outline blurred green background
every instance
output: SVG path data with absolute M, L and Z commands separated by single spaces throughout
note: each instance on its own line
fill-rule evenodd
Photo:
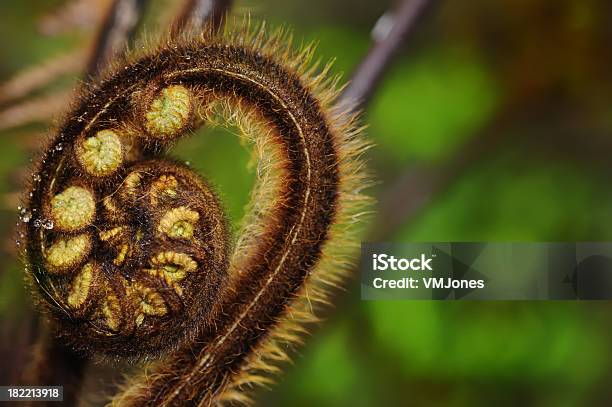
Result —
M 381 203 L 364 238 L 408 241 L 612 241 L 612 162 L 609 158 L 612 147 L 612 6 L 605 0 L 442 0 L 418 23 L 364 115 L 370 139 L 376 144 L 367 157 L 378 184 L 370 191 Z M 608 405 L 612 400 L 612 337 L 608 302 L 360 302 L 356 274 L 349 282 L 348 290 L 337 295 L 324 323 L 317 327 L 272 390 L 257 391 L 256 400 L 264 406 L 303 406 L 514 405 L 559 406 Z M 294 28 L 296 39 L 317 40 L 319 56 L 337 59 L 333 69 L 347 78 L 369 48 L 371 28 L 391 3 L 365 0 L 311 0 L 307 2 L 268 1 L 238 2 L 235 11 Z M 6 80 L 40 62 L 83 46 L 93 35 L 87 24 L 52 28 L 64 1 L 56 0 L 0 1 L 0 79 Z M 174 152 L 212 180 L 223 199 L 235 226 L 242 215 L 254 177 L 247 169 L 251 155 L 229 131 L 206 131 L 181 143 Z M 7 252 L 11 254 L 11 229 L 16 217 L 15 193 L 22 183 L 18 175 L 50 122 L 41 120 L 0 130 L 0 193 L 4 194 L 0 222 Z M 8 255 L 0 259 L 0 338 L 3 354 L 11 354 L 11 346 L 26 340 L 18 322 L 28 308 L 19 265 Z M 148 9 L 145 31 L 158 31 L 179 0 L 159 0 Z M 58 78 L 32 97 L 76 86 L 76 73 Z M 0 104 L 0 118 L 5 110 L 12 105 Z

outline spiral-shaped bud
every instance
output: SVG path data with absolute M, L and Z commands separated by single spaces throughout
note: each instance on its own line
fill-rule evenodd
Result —
M 190 123 L 193 115 L 194 102 L 192 92 L 183 85 L 171 85 L 158 89 L 152 89 L 151 101 L 142 105 L 146 108 L 143 115 L 145 131 L 152 137 L 159 139 L 169 139 L 179 137 L 185 130 Z
M 115 357 L 152 357 L 173 351 L 152 375 L 145 375 L 120 399 L 131 405 L 209 405 L 237 375 L 263 363 L 258 362 L 266 352 L 281 360 L 278 345 L 261 350 L 265 343 L 297 337 L 291 330 L 275 334 L 289 317 L 310 315 L 312 302 L 322 298 L 321 289 L 305 290 L 319 266 L 330 258 L 342 260 L 341 251 L 346 248 L 348 230 L 355 224 L 362 195 L 363 166 L 357 156 L 365 149 L 351 116 L 332 110 L 334 82 L 313 74 L 308 64 L 309 51 L 293 53 L 286 38 L 279 36 L 263 41 L 264 35 L 244 32 L 223 39 L 214 35 L 173 43 L 122 67 L 83 93 L 39 163 L 35 184 L 29 194 L 23 219 L 28 273 L 42 305 L 56 323 L 58 333 L 81 350 Z M 167 157 L 169 146 L 202 123 L 216 124 L 219 118 L 240 129 L 259 155 L 258 181 L 233 254 L 224 215 L 217 198 L 205 181 L 191 169 Z M 323 273 L 319 281 L 337 282 L 336 270 L 342 270 L 344 261 Z M 302 294 L 307 306 L 300 308 Z
M 125 163 L 122 140 L 113 129 L 83 130 L 76 139 L 73 150 L 68 149 L 54 156 L 62 173 L 38 190 L 42 216 L 52 227 L 31 229 L 30 254 L 38 279 L 54 304 L 61 309 L 59 321 L 63 326 L 62 333 L 80 349 L 100 351 L 107 354 L 137 356 L 163 353 L 167 348 L 176 347 L 193 333 L 194 327 L 215 316 L 217 299 L 226 280 L 229 245 L 225 220 L 217 198 L 204 181 L 189 168 L 168 160 L 153 159 L 135 163 Z M 160 111 L 156 111 L 154 121 L 166 131 L 171 128 L 157 122 L 175 111 L 166 100 Z

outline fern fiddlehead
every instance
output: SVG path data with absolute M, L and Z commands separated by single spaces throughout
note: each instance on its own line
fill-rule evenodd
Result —
M 366 199 L 360 194 L 365 182 L 359 155 L 367 146 L 359 139 L 353 117 L 333 109 L 335 81 L 309 67 L 312 49 L 293 52 L 286 36 L 278 34 L 268 38 L 262 30 L 251 33 L 244 31 L 222 37 L 212 34 L 172 41 L 111 71 L 104 79 L 83 92 L 41 158 L 27 201 L 24 252 L 33 287 L 61 335 L 82 353 L 103 355 L 108 358 L 159 359 L 151 371 L 131 380 L 112 402 L 123 405 L 208 405 L 225 399 L 243 401 L 240 384 L 266 380 L 256 373 L 276 370 L 270 363 L 285 358 L 280 342 L 297 342 L 302 322 L 312 321 L 310 301 L 325 300 L 324 283 L 336 284 L 345 261 L 343 254 L 359 209 Z M 238 126 L 258 151 L 261 172 L 240 237 L 232 244 L 218 197 L 195 171 L 167 157 L 167 152 L 174 142 L 201 125 L 212 125 L 220 120 Z

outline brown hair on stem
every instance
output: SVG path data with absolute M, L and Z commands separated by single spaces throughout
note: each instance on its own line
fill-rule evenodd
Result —
M 312 303 L 325 302 L 327 286 L 338 284 L 352 248 L 354 228 L 368 199 L 361 192 L 367 184 L 360 155 L 367 148 L 355 123 L 355 115 L 334 108 L 338 78 L 328 78 L 328 65 L 321 70 L 311 63 L 313 47 L 293 52 L 289 36 L 279 31 L 269 36 L 262 30 L 246 29 L 221 35 L 211 28 L 200 36 L 186 35 L 118 65 L 99 82 L 82 91 L 41 158 L 26 205 L 24 252 L 32 285 L 41 306 L 54 321 L 58 334 L 81 352 L 109 358 L 156 359 L 152 371 L 130 380 L 112 402 L 121 405 L 205 405 L 224 400 L 243 401 L 243 384 L 267 382 L 266 373 L 277 371 L 273 363 L 287 359 L 281 343 L 298 343 L 303 324 L 314 320 Z M 230 239 L 219 201 L 207 182 L 192 170 L 167 157 L 168 149 L 182 136 L 203 124 L 213 125 L 220 122 L 237 126 L 254 147 L 262 168 L 239 239 Z

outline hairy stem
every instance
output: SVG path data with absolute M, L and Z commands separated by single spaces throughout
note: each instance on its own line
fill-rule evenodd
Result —
M 33 183 L 27 207 L 38 219 L 24 221 L 29 276 L 48 313 L 56 320 L 61 336 L 82 352 L 133 358 L 167 356 L 157 370 L 141 379 L 145 384 L 116 398 L 127 405 L 183 405 L 188 401 L 208 405 L 220 396 L 290 311 L 329 244 L 333 226 L 364 199 L 355 183 L 362 181 L 362 166 L 356 156 L 366 147 L 353 139 L 357 134 L 353 117 L 332 110 L 335 82 L 313 74 L 308 65 L 312 49 L 293 53 L 288 38 L 280 33 L 267 39 L 264 32 L 246 30 L 224 39 L 211 31 L 206 38 L 183 39 L 129 64 L 83 94 L 39 163 L 37 182 Z M 210 119 L 216 106 L 224 106 L 229 121 L 242 117 L 258 126 L 245 133 L 271 157 L 271 176 L 265 176 L 256 188 L 269 196 L 268 203 L 256 202 L 230 262 L 224 217 L 213 192 L 192 170 L 164 157 L 165 149 L 195 126 Z

